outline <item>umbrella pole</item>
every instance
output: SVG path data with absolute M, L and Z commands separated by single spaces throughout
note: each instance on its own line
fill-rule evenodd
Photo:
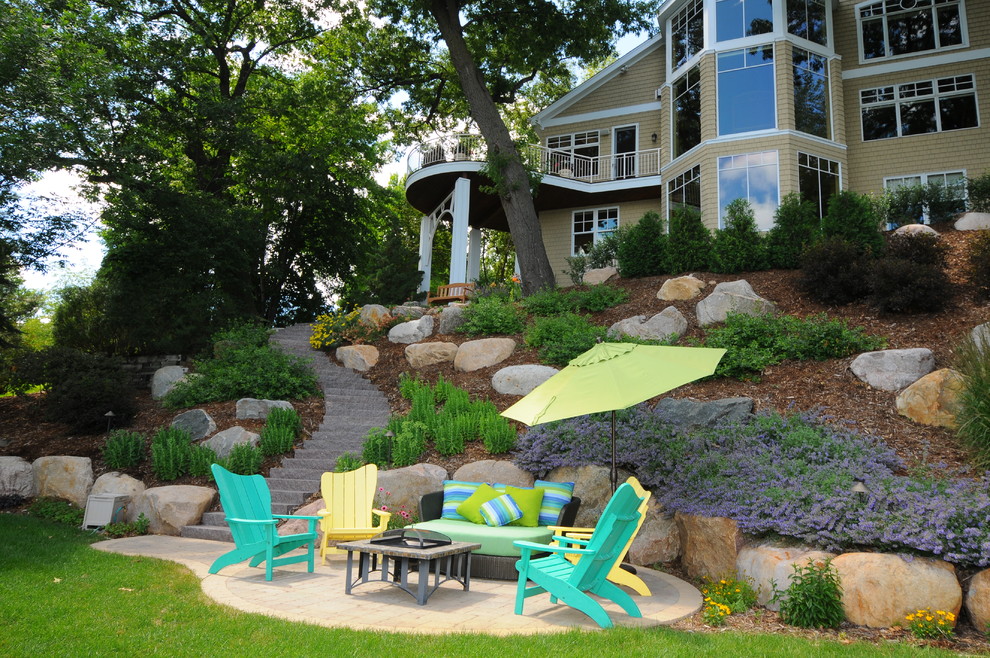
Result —
M 612 410 L 611 415 L 611 463 L 611 471 L 610 476 L 612 492 L 614 494 L 617 488 L 616 446 L 615 434 L 616 424 L 616 414 L 615 410 Z

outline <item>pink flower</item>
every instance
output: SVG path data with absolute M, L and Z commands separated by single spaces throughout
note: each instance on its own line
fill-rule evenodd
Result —
M 381 508 L 382 511 L 388 511 L 388 509 L 389 509 L 387 505 L 382 505 Z

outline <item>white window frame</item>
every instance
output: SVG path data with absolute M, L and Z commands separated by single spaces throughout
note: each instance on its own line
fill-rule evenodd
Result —
M 576 210 L 572 212 L 571 227 L 571 247 L 570 251 L 572 256 L 577 256 L 576 236 L 592 234 L 592 246 L 605 237 L 614 233 L 620 227 L 620 210 L 618 206 L 605 207 Z M 591 231 L 576 231 L 576 224 L 579 220 L 579 215 L 592 214 L 589 218 L 582 217 L 580 221 L 592 221 Z M 603 221 L 614 220 L 614 228 L 604 229 L 601 225 Z
M 969 47 L 967 18 L 965 8 L 965 0 L 869 0 L 855 5 L 855 12 L 859 58 L 861 64 L 889 61 L 932 53 L 943 52 Z M 934 49 L 896 55 L 890 54 L 890 46 L 888 36 L 887 16 L 902 11 L 911 11 L 918 8 L 918 4 L 930 6 L 934 12 L 938 5 L 958 4 L 959 8 L 961 39 L 961 43 L 941 47 L 938 42 L 938 29 L 934 29 L 936 44 Z M 863 19 L 875 19 L 877 15 L 881 17 L 884 34 L 885 55 L 866 59 L 863 39 Z M 887 8 L 900 7 L 905 1 L 914 5 L 903 9 L 897 8 L 891 10 Z
M 750 170 L 757 167 L 767 167 L 770 163 L 751 164 L 747 162 L 745 166 L 722 168 L 722 160 L 736 158 L 744 156 L 748 158 L 756 156 L 762 157 L 773 153 L 775 162 L 771 163 L 776 167 L 776 207 L 779 208 L 781 195 L 780 174 L 780 155 L 778 150 L 767 150 L 765 151 L 736 154 L 718 157 L 716 162 L 718 177 L 718 227 L 721 229 L 725 228 L 724 221 L 724 209 L 721 202 L 722 180 L 721 174 L 723 171 L 740 170 L 746 170 L 746 200 L 753 206 L 750 190 L 751 185 Z M 761 231 L 767 231 L 773 226 L 759 227 L 759 217 L 756 218 L 757 228 Z
M 950 170 L 893 176 L 884 177 L 884 190 L 890 190 L 895 189 L 900 185 L 891 185 L 898 181 L 904 181 L 908 179 L 918 179 L 918 184 L 924 186 L 930 184 L 932 178 L 942 178 L 942 183 L 945 184 L 945 177 L 949 175 L 959 176 L 962 182 L 958 189 L 962 191 L 962 199 L 964 206 L 968 206 L 968 191 L 965 183 L 968 172 L 964 169 L 958 170 Z M 926 224 L 930 224 L 930 219 L 928 215 L 927 209 L 924 209 L 921 219 L 921 223 Z M 889 230 L 895 227 L 887 225 Z
M 708 37 L 708 27 L 705 20 L 704 0 L 689 0 L 682 8 L 667 21 L 667 32 L 670 36 L 667 40 L 667 62 L 672 78 L 675 73 L 694 65 L 705 49 Z M 697 52 L 689 53 L 684 63 L 677 65 L 674 61 L 673 45 L 674 41 L 674 35 L 678 28 L 677 23 L 683 23 L 685 30 L 691 19 L 699 16 L 702 21 L 702 28 L 703 42 L 701 47 Z
M 976 87 L 976 75 L 971 73 L 917 81 L 879 87 L 862 89 L 859 93 L 860 103 L 860 114 L 861 142 L 880 142 L 885 140 L 920 135 L 904 135 L 901 116 L 901 107 L 903 103 L 921 99 L 932 98 L 935 104 L 936 129 L 934 133 L 920 133 L 925 135 L 979 128 L 981 124 L 979 110 L 979 100 Z M 941 117 L 940 104 L 941 100 L 970 94 L 974 96 L 976 115 L 976 126 L 945 131 L 941 128 Z M 897 124 L 897 133 L 894 137 L 866 140 L 863 113 L 864 108 L 894 106 Z M 931 93 L 919 93 L 919 86 L 931 85 Z M 941 91 L 943 87 L 959 87 L 960 84 L 964 87 Z M 870 96 L 873 100 L 864 100 Z
M 667 219 L 670 219 L 671 208 L 672 204 L 671 199 L 675 190 L 679 190 L 685 188 L 689 184 L 698 181 L 699 189 L 701 185 L 701 169 L 700 164 L 697 164 L 668 179 L 666 201 Z M 698 209 L 701 213 L 701 199 L 699 194 L 699 205 Z M 667 226 L 669 231 L 669 222 Z
M 729 137 L 777 130 L 779 125 L 779 102 L 777 88 L 777 53 L 775 44 L 771 42 L 723 51 L 716 54 L 716 102 L 715 106 L 717 123 L 717 133 L 719 137 Z M 771 72 L 771 83 L 772 87 L 769 97 L 773 104 L 773 123 L 772 127 L 748 131 L 728 133 L 723 133 L 723 128 L 721 124 L 721 112 L 722 92 L 721 75 L 728 72 L 761 68 L 769 65 Z M 718 68 L 719 57 L 732 54 L 736 52 L 752 50 L 757 48 L 769 48 L 773 56 L 772 60 L 768 63 L 763 63 L 751 66 L 746 65 L 741 67 L 721 72 Z

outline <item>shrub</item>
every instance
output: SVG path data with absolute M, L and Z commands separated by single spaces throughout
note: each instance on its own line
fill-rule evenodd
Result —
M 820 219 L 814 202 L 802 200 L 799 194 L 793 192 L 786 195 L 775 213 L 774 225 L 769 232 L 766 239 L 767 255 L 772 267 L 784 269 L 798 269 L 801 265 L 801 257 L 805 248 L 819 240 L 821 234 Z
M 263 457 L 261 451 L 257 448 L 248 444 L 236 444 L 224 462 L 225 468 L 233 473 L 243 475 L 253 475 L 259 473 L 263 462 Z
M 970 209 L 975 212 L 990 212 L 990 170 L 986 170 L 980 177 L 967 179 L 967 193 Z
M 865 298 L 869 292 L 869 258 L 861 248 L 846 240 L 832 237 L 806 249 L 802 257 L 802 266 L 798 284 L 803 293 L 815 300 L 824 304 L 845 305 Z
M 150 520 L 141 512 L 137 519 L 131 523 L 122 522 L 114 523 L 110 523 L 103 527 L 102 531 L 104 535 L 114 538 L 133 536 L 139 536 L 148 535 L 150 528 Z
M 822 219 L 822 233 L 824 238 L 839 238 L 859 247 L 864 253 L 877 253 L 883 247 L 883 236 L 881 230 L 881 221 L 869 197 L 847 190 L 834 195 L 830 198 L 826 215 Z
M 870 303 L 882 312 L 930 312 L 940 310 L 951 301 L 953 290 L 946 271 L 947 247 L 937 236 L 925 235 L 892 235 L 888 241 L 884 255 L 873 263 L 870 269 Z
M 723 624 L 726 617 L 734 613 L 738 614 L 747 611 L 755 605 L 757 600 L 757 595 L 748 579 L 739 579 L 729 576 L 716 580 L 707 577 L 701 591 L 704 600 L 703 619 L 707 625 L 718 626 Z
M 734 199 L 727 205 L 724 218 L 724 228 L 716 231 L 712 242 L 710 258 L 710 267 L 712 271 L 720 273 L 734 273 L 766 269 L 766 261 L 762 236 L 757 228 L 754 214 L 747 199 Z
M 990 230 L 981 230 L 971 243 L 967 258 L 967 272 L 970 283 L 974 286 L 978 298 L 984 300 L 990 299 Z
M 584 253 L 580 253 L 577 255 L 564 258 L 568 268 L 564 269 L 564 274 L 568 275 L 573 285 L 582 285 L 584 275 L 588 268 L 587 257 Z
M 190 444 L 188 456 L 188 475 L 195 477 L 206 477 L 213 481 L 213 476 L 211 466 L 218 461 L 215 451 L 204 445 L 200 445 Z
M 590 312 L 600 312 L 626 302 L 630 294 L 623 288 L 602 284 L 590 286 L 587 290 L 578 290 L 570 291 L 570 295 L 574 298 L 578 310 L 582 310 Z
M 841 595 L 842 591 L 839 577 L 829 558 L 820 563 L 809 562 L 805 567 L 795 564 L 791 582 L 780 598 L 775 595 L 774 600 L 780 602 L 780 617 L 785 623 L 805 628 L 836 628 L 845 618 Z
M 80 508 L 68 501 L 55 498 L 42 496 L 34 499 L 27 510 L 33 516 L 72 526 L 80 527 L 84 519 L 84 509 Z
M 353 453 L 347 453 L 342 454 L 338 457 L 334 467 L 334 472 L 341 473 L 355 470 L 365 465 L 364 460 L 359 456 Z
M 940 610 L 933 611 L 929 608 L 919 609 L 905 617 L 908 629 L 915 638 L 922 639 L 953 640 L 955 636 L 954 629 L 956 617 L 952 612 Z
M 515 448 L 517 437 L 517 432 L 504 416 L 496 415 L 490 415 L 482 418 L 479 429 L 484 444 L 489 453 L 494 454 L 508 453 Z
M 666 238 L 663 220 L 658 213 L 651 211 L 643 215 L 639 222 L 622 232 L 617 245 L 616 256 L 621 276 L 629 278 L 659 275 L 663 273 Z
M 302 429 L 302 420 L 298 413 L 293 408 L 279 407 L 275 407 L 270 410 L 266 418 L 265 427 L 284 428 L 290 430 L 293 434 L 294 438 L 298 436 Z
M 619 229 L 600 238 L 592 244 L 588 251 L 587 267 L 590 269 L 595 269 L 613 266 L 615 263 L 619 242 L 624 229 Z
M 110 434 L 102 450 L 102 457 L 107 467 L 116 470 L 128 469 L 136 466 L 146 459 L 146 451 L 144 437 L 137 433 L 123 430 L 114 430 Z
M 396 467 L 404 467 L 416 464 L 426 449 L 426 427 L 423 423 L 412 421 L 403 424 L 400 431 L 394 437 L 392 447 L 392 465 Z
M 188 472 L 191 455 L 191 444 L 192 438 L 189 433 L 180 429 L 168 427 L 160 429 L 153 437 L 151 447 L 152 469 L 158 479 L 165 481 L 171 481 L 177 479 Z
M 293 428 L 276 426 L 267 423 L 261 430 L 259 446 L 262 455 L 267 456 L 283 455 L 291 451 L 295 442 L 296 434 Z
M 577 311 L 578 297 L 571 291 L 567 291 L 557 288 L 547 288 L 534 293 L 523 299 L 521 303 L 526 312 L 538 316 L 550 316 Z
M 456 331 L 472 336 L 477 335 L 517 334 L 523 332 L 524 322 L 524 314 L 517 304 L 497 297 L 486 297 L 475 300 L 464 309 L 463 316 L 465 321 Z
M 678 206 L 671 210 L 664 269 L 666 273 L 677 274 L 692 271 L 706 271 L 709 267 L 709 254 L 711 246 L 711 233 L 703 224 L 700 212 L 690 207 Z
M 335 312 L 321 315 L 317 317 L 315 322 L 311 325 L 313 330 L 309 340 L 310 344 L 313 349 L 329 351 L 348 342 L 347 333 L 360 322 L 360 308 L 347 311 L 341 309 Z
M 990 345 L 977 343 L 973 338 L 968 337 L 956 347 L 953 368 L 962 375 L 963 385 L 958 398 L 958 405 L 956 413 L 957 432 L 962 442 L 968 446 L 981 466 L 986 467 L 990 466 Z
M 591 348 L 599 340 L 603 340 L 606 335 L 606 328 L 592 325 L 587 317 L 571 313 L 545 318 L 536 318 L 527 330 L 524 336 L 527 345 L 537 349 L 540 359 L 545 363 L 560 365 L 566 365 L 568 361 Z
M 389 429 L 384 428 L 372 428 L 366 436 L 362 448 L 362 453 L 361 458 L 364 463 L 374 463 L 380 468 L 387 468 L 391 465 L 392 445 L 392 437 L 388 436 Z

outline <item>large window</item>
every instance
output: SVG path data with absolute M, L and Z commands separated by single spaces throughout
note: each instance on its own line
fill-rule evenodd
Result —
M 671 19 L 671 69 L 675 70 L 684 64 L 692 57 L 704 48 L 704 25 L 703 0 L 692 0 Z
M 772 32 L 773 28 L 772 0 L 716 0 L 716 38 L 719 42 Z
M 826 214 L 829 199 L 840 191 L 840 166 L 837 162 L 809 154 L 798 152 L 799 187 L 801 199 L 815 203 L 820 218 Z
M 827 18 L 825 0 L 787 0 L 786 8 L 788 33 L 822 45 L 827 45 Z
M 926 173 L 906 176 L 885 178 L 884 187 L 888 190 L 894 190 L 901 187 L 911 187 L 926 186 L 933 183 L 939 184 L 951 191 L 951 196 L 955 201 L 954 211 L 959 212 L 965 211 L 966 205 L 966 176 L 964 171 L 952 171 L 950 172 Z M 919 223 L 929 224 L 928 209 L 924 207 L 917 207 L 917 219 Z
M 700 164 L 691 169 L 671 179 L 668 183 L 668 210 L 678 206 L 691 207 L 701 212 L 701 197 Z
M 793 53 L 795 109 L 796 130 L 828 139 L 831 138 L 830 103 L 828 72 L 828 60 L 823 56 L 814 54 L 799 48 L 794 48 Z
M 672 152 L 675 159 L 701 142 L 701 94 L 700 69 L 696 65 L 672 84 L 673 104 L 672 118 L 673 124 L 673 145 Z
M 598 130 L 562 135 L 552 136 L 547 139 L 547 147 L 553 151 L 548 156 L 547 170 L 553 173 L 570 170 L 571 174 L 579 178 L 597 175 L 600 140 Z
M 776 151 L 763 152 L 723 157 L 718 158 L 719 202 L 720 227 L 726 206 L 735 199 L 743 198 L 748 200 L 755 216 L 757 227 L 762 231 L 768 231 L 773 227 L 774 215 L 779 204 L 778 155 Z
M 773 52 L 773 45 L 767 45 L 718 54 L 718 109 L 719 135 L 725 135 L 776 128 Z
M 963 27 L 963 0 L 880 0 L 858 6 L 857 17 L 860 34 L 862 58 L 866 60 L 904 55 L 962 45 L 966 42 Z
M 619 222 L 619 208 L 604 208 L 600 209 L 577 211 L 573 213 L 572 255 L 577 255 L 579 251 L 587 252 L 594 243 L 613 233 L 617 230 Z
M 865 141 L 978 127 L 978 118 L 974 75 L 961 75 L 950 77 L 861 90 L 860 94 L 863 135 Z

